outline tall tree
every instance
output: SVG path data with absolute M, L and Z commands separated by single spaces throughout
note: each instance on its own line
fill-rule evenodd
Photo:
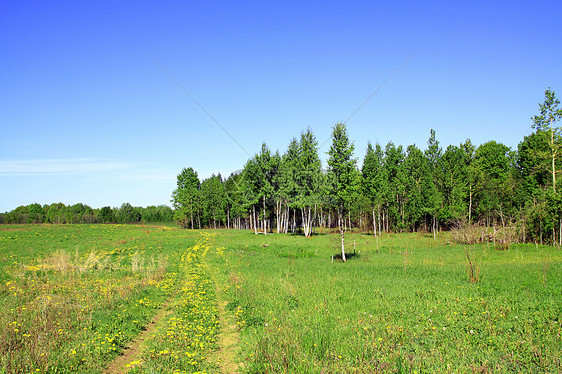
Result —
M 356 168 L 356 159 L 353 158 L 354 145 L 349 141 L 345 124 L 341 123 L 337 123 L 333 128 L 332 137 L 333 142 L 328 152 L 329 157 L 328 162 L 329 167 L 330 189 L 330 195 L 333 206 L 337 209 L 338 220 L 341 236 L 342 261 L 346 262 L 344 240 L 344 224 L 345 215 L 359 192 L 360 182 L 358 178 L 359 175 Z
M 207 226 L 211 226 L 216 229 L 217 227 L 217 220 L 219 223 L 224 220 L 225 216 L 226 194 L 221 175 L 219 173 L 216 177 L 214 174 L 209 178 L 204 180 L 201 184 L 201 191 L 203 214 L 202 213 L 204 224 Z
M 227 213 L 226 211 L 227 225 L 230 228 L 232 219 L 232 227 L 239 229 L 241 228 L 241 222 L 244 211 L 243 204 L 243 192 L 240 185 L 242 173 L 232 173 L 225 182 L 226 205 Z
M 429 192 L 427 205 L 428 207 L 428 212 L 432 217 L 432 230 L 434 235 L 434 239 L 437 239 L 435 234 L 439 227 L 439 222 L 438 217 L 442 204 L 442 186 L 441 184 L 443 176 L 442 167 L 442 150 L 436 138 L 435 130 L 431 129 L 430 132 L 430 137 L 428 141 L 428 147 L 425 152 L 429 168 L 433 178 L 433 186 Z
M 362 167 L 362 181 L 363 193 L 369 200 L 372 208 L 373 230 L 374 236 L 377 236 L 377 222 L 378 224 L 378 233 L 381 234 L 381 212 L 383 199 L 384 185 L 386 179 L 384 165 L 384 153 L 378 142 L 374 149 L 369 141 L 367 148 L 367 150 Z
M 405 213 L 402 218 L 403 223 L 411 227 L 412 231 L 416 230 L 424 213 L 424 193 L 427 187 L 431 183 L 430 174 L 426 160 L 422 151 L 414 145 L 410 145 L 407 149 L 407 154 L 405 159 L 403 168 L 405 188 Z
M 516 166 L 518 174 L 521 179 L 520 182 L 529 198 L 530 197 L 538 195 L 541 189 L 547 186 L 552 180 L 552 176 L 549 171 L 550 160 L 545 159 L 544 155 L 548 155 L 549 151 L 548 139 L 543 133 L 535 132 L 523 138 L 518 146 Z
M 405 187 L 403 179 L 405 175 L 403 171 L 403 165 L 405 156 L 402 146 L 395 146 L 393 142 L 388 142 L 385 148 L 385 164 L 384 164 L 386 180 L 386 187 L 384 193 L 385 217 L 386 221 L 385 225 L 387 232 L 391 226 L 396 229 L 400 229 L 405 200 Z
M 296 164 L 295 173 L 295 181 L 297 192 L 296 204 L 301 211 L 302 224 L 305 237 L 309 237 L 312 231 L 312 224 L 315 216 L 319 197 L 321 177 L 321 163 L 318 155 L 316 138 L 309 128 L 306 132 L 302 133 L 298 149 L 299 152 Z
M 264 235 L 267 231 L 267 202 L 269 198 L 273 196 L 273 182 L 279 170 L 274 167 L 276 163 L 271 161 L 271 152 L 264 142 L 260 153 L 256 155 L 247 162 L 244 168 L 243 179 L 243 185 L 246 197 L 252 210 L 251 214 L 255 233 L 258 233 L 257 226 L 258 228 L 256 207 L 258 212 L 261 207 L 262 211 L 262 223 Z
M 504 226 L 506 210 L 512 191 L 510 187 L 511 169 L 512 162 L 509 147 L 494 141 L 490 141 L 479 146 L 475 153 L 474 165 L 477 172 L 477 182 L 476 191 L 478 202 L 477 210 L 480 216 L 485 219 L 487 225 L 493 224 L 495 219 L 499 218 Z
M 548 145 L 548 152 L 545 156 L 550 159 L 550 171 L 552 178 L 552 186 L 555 193 L 556 191 L 556 162 L 560 155 L 562 146 L 562 128 L 553 126 L 562 118 L 562 108 L 559 108 L 560 101 L 555 97 L 555 92 L 548 88 L 545 92 L 545 99 L 543 103 L 539 104 L 540 114 L 532 117 L 533 123 L 532 128 L 536 129 L 537 133 L 541 133 L 546 137 Z
M 175 209 L 174 215 L 174 219 L 178 221 L 181 227 L 187 228 L 189 222 L 191 225 L 191 229 L 193 229 L 196 216 L 198 214 L 200 195 L 200 182 L 197 173 L 191 167 L 182 169 L 181 173 L 177 177 L 177 187 L 173 192 L 171 200 Z
M 443 197 L 443 208 L 444 212 L 442 216 L 448 224 L 458 227 L 468 220 L 468 213 L 471 196 L 470 191 L 471 193 L 468 175 L 473 153 L 473 147 L 466 143 L 459 146 L 452 145 L 448 146 L 442 157 L 443 174 L 442 184 L 441 182 Z
M 279 182 L 278 180 L 279 189 L 277 196 L 276 203 L 278 232 L 282 231 L 286 233 L 288 232 L 290 217 L 290 209 L 295 208 L 295 204 L 298 192 L 297 189 L 296 176 L 297 172 L 296 171 L 299 160 L 299 143 L 296 138 L 293 138 L 290 143 L 286 152 L 282 157 L 278 176 Z

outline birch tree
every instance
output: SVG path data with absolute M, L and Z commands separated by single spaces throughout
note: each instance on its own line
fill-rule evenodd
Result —
M 545 99 L 543 103 L 539 104 L 540 114 L 532 117 L 533 123 L 532 128 L 535 129 L 546 138 L 548 146 L 548 153 L 544 155 L 550 162 L 549 170 L 552 178 L 552 187 L 555 193 L 556 191 L 556 177 L 557 171 L 556 162 L 560 156 L 562 145 L 562 128 L 553 126 L 562 118 L 562 108 L 559 108 L 560 101 L 555 97 L 555 93 L 550 88 L 545 91 Z
M 320 187 L 321 169 L 321 163 L 318 155 L 316 138 L 309 128 L 307 131 L 301 134 L 301 138 L 298 147 L 298 155 L 295 169 L 294 170 L 296 189 L 297 189 L 296 204 L 301 212 L 302 224 L 305 237 L 309 237 L 312 231 L 312 225 L 316 212 Z
M 362 174 L 362 181 L 363 193 L 369 200 L 372 208 L 373 234 L 376 238 L 378 232 L 379 236 L 381 233 L 381 212 L 382 206 L 385 176 L 384 161 L 384 153 L 378 143 L 376 145 L 374 150 L 370 142 L 369 141 L 367 148 L 366 154 L 363 162 L 361 174 Z
M 196 216 L 197 218 L 200 196 L 200 182 L 196 171 L 194 171 L 192 167 L 182 169 L 181 173 L 177 176 L 177 187 L 173 192 L 171 201 L 175 209 L 174 215 L 174 219 L 179 222 L 180 226 L 186 228 L 190 225 L 190 229 L 194 229 Z
M 251 210 L 250 214 L 254 229 L 256 235 L 258 232 L 258 219 L 259 211 L 261 208 L 261 218 L 263 233 L 267 233 L 267 200 L 273 196 L 273 187 L 272 182 L 277 172 L 272 166 L 270 150 L 264 142 L 259 154 L 257 154 L 248 161 L 244 168 L 242 184 L 245 197 Z
M 442 205 L 442 180 L 443 176 L 442 169 L 442 150 L 436 138 L 435 130 L 431 129 L 430 132 L 430 137 L 428 141 L 428 147 L 425 152 L 429 169 L 432 175 L 433 187 L 427 192 L 430 192 L 426 206 L 428 207 L 428 212 L 432 218 L 432 231 L 435 240 L 436 238 L 436 233 L 439 228 L 439 222 L 438 215 Z
M 278 197 L 276 206 L 278 223 L 278 232 L 283 231 L 281 232 L 287 233 L 290 225 L 291 208 L 295 209 L 295 204 L 297 196 L 296 171 L 299 155 L 299 143 L 296 138 L 293 138 L 289 144 L 288 149 L 282 157 L 278 175 L 279 181 L 279 186 Z
M 426 162 L 423 152 L 413 144 L 407 147 L 407 154 L 404 163 L 403 171 L 406 188 L 405 209 L 405 220 L 407 225 L 411 227 L 412 231 L 415 231 L 423 215 L 424 209 L 424 191 L 427 186 L 430 174 Z
M 204 225 L 210 227 L 217 228 L 217 222 L 219 223 L 225 219 L 225 209 L 227 201 L 225 188 L 220 173 L 216 177 L 214 174 L 209 178 L 204 180 L 201 184 L 201 192 L 203 213 L 202 213 Z
M 333 205 L 337 211 L 338 221 L 341 237 L 341 242 L 342 260 L 346 263 L 344 240 L 344 222 L 345 216 L 359 191 L 360 183 L 356 166 L 356 159 L 353 158 L 354 145 L 349 140 L 346 129 L 345 124 L 341 123 L 337 123 L 333 128 L 332 137 L 332 144 L 328 152 L 329 157 L 328 161 L 329 169 L 330 190 L 329 194 Z

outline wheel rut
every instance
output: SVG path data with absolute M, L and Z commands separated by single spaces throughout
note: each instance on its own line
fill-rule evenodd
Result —
M 233 319 L 226 311 L 227 302 L 224 300 L 219 300 L 218 305 L 218 309 L 221 328 L 218 341 L 218 350 L 216 359 L 222 374 L 232 374 L 237 373 L 241 370 L 242 366 L 237 360 L 239 343 L 240 339 L 239 335 L 238 326 L 231 320 Z
M 145 330 L 141 331 L 137 338 L 133 341 L 130 344 L 124 352 L 113 361 L 105 372 L 107 374 L 116 374 L 125 373 L 134 367 L 143 364 L 142 356 L 145 344 L 164 324 L 166 320 L 165 317 L 172 312 L 167 308 L 171 300 L 165 302 L 147 325 Z

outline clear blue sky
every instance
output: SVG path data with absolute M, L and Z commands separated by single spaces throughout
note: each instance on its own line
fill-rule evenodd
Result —
M 182 167 L 193 167 L 203 179 L 218 171 L 224 176 L 243 167 L 249 156 L 203 112 L 153 60 L 153 56 L 251 155 L 259 151 L 262 142 L 283 153 L 291 139 L 310 126 L 321 144 L 329 138 L 333 124 L 347 119 L 410 55 L 408 63 L 346 124 L 356 147 L 355 155 L 361 162 L 368 141 L 425 147 L 432 127 L 443 147 L 470 139 L 477 145 L 493 139 L 514 148 L 530 131 L 531 119 L 549 86 L 562 97 L 562 4 L 558 1 L 385 2 L 375 1 L 264 2 L 200 1 L 120 1 L 114 2 L 4 1 L 0 6 L 0 212 L 32 203 L 86 203 L 93 207 L 118 206 L 125 201 L 137 206 L 170 204 L 170 196 Z M 320 150 L 324 161 L 329 143 Z

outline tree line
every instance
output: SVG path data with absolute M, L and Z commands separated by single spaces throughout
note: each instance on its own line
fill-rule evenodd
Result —
M 193 168 L 184 168 L 177 177 L 177 186 L 172 195 L 175 219 L 183 228 L 221 227 L 252 229 L 255 233 L 300 231 L 306 236 L 311 235 L 317 226 L 339 228 L 342 232 L 353 227 L 379 235 L 386 232 L 418 231 L 433 232 L 476 225 L 514 229 L 518 240 L 562 244 L 562 202 L 559 177 L 562 131 L 556 125 L 562 115 L 555 93 L 549 88 L 545 93 L 545 101 L 539 105 L 539 114 L 532 117 L 532 132 L 521 141 L 516 150 L 493 140 L 475 147 L 469 139 L 460 144 L 443 147 L 437 139 L 435 131 L 431 129 L 425 150 L 413 145 L 405 147 L 389 142 L 384 146 L 369 143 L 360 168 L 354 154 L 354 144 L 348 137 L 345 124 L 339 123 L 333 127 L 332 140 L 326 167 L 321 164 L 317 140 L 310 129 L 291 141 L 283 154 L 271 151 L 264 142 L 259 152 L 248 160 L 241 171 L 224 178 L 219 173 L 201 181 Z
M 98 209 L 94 209 L 87 205 L 80 203 L 68 206 L 62 203 L 49 204 L 41 205 L 37 203 L 24 206 L 20 206 L 10 212 L 0 213 L 0 224 L 5 223 L 7 224 L 12 223 L 18 224 L 23 223 L 42 223 L 65 224 L 70 223 L 74 224 L 79 223 L 121 223 L 144 222 L 173 222 L 173 211 L 171 207 L 165 205 L 142 207 L 134 207 L 127 203 L 122 204 L 120 207 L 111 207 L 107 206 Z

